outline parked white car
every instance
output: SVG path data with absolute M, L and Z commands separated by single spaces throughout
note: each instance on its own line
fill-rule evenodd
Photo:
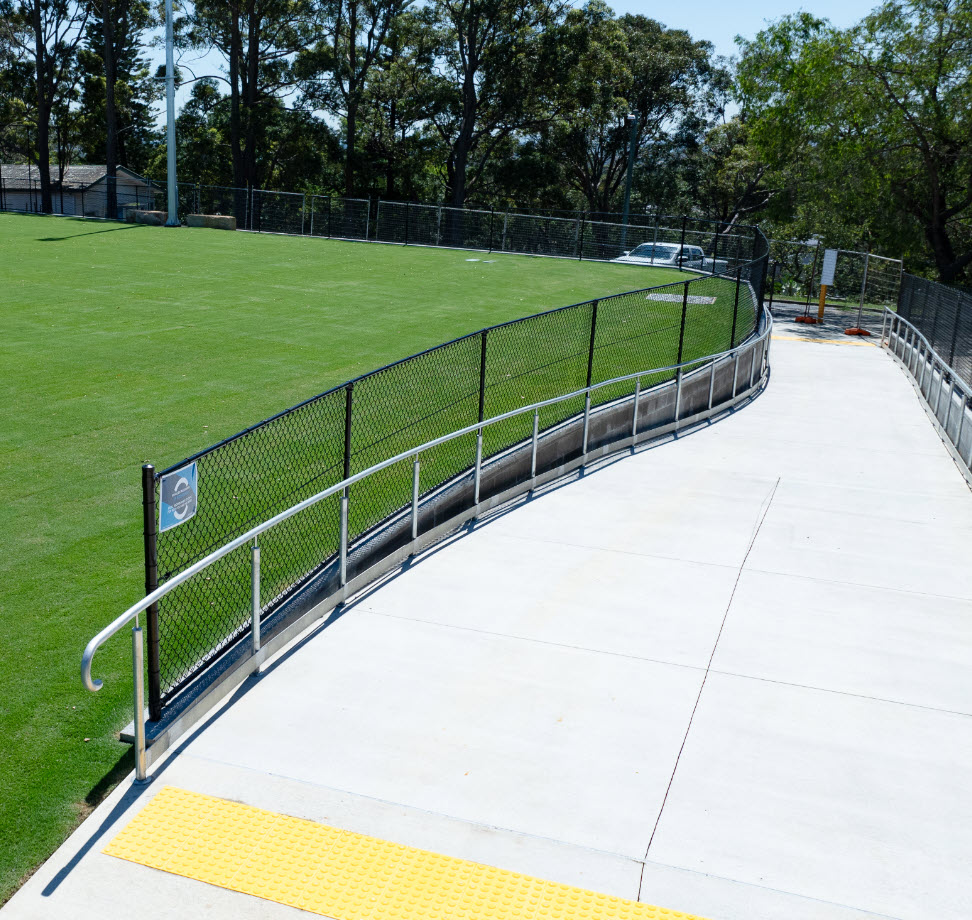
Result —
M 728 262 L 719 259 L 713 260 L 705 256 L 703 249 L 698 246 L 667 243 L 642 243 L 611 262 L 690 269 L 696 271 L 722 273 L 728 269 Z

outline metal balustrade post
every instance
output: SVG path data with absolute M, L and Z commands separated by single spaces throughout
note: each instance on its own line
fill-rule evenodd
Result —
M 531 480 L 535 480 L 536 476 L 538 442 L 539 422 L 539 410 L 535 410 L 533 417 L 533 426 L 531 452 Z
M 483 442 L 482 427 L 477 430 L 477 439 L 474 478 L 474 505 L 479 505 L 480 499 L 481 471 L 482 457 L 482 446 Z
M 738 368 L 739 358 L 739 354 L 737 351 L 734 355 L 733 381 L 732 386 L 732 399 L 735 399 L 737 391 Z
M 143 547 L 146 595 L 152 593 L 158 586 L 157 551 L 157 514 L 155 496 L 155 472 L 153 464 L 143 464 L 142 471 L 143 528 Z M 158 603 L 149 606 L 146 611 L 146 619 L 148 634 L 148 670 L 149 718 L 153 721 L 159 721 L 162 715 L 160 669 L 160 646 L 158 612 Z
M 737 323 L 738 308 L 741 279 L 741 267 L 737 268 L 733 312 L 730 339 L 730 349 L 735 348 L 735 335 Z
M 341 495 L 340 504 L 340 571 L 339 575 L 341 588 L 347 585 L 347 563 L 348 541 L 348 491 L 346 488 Z
M 710 376 L 708 396 L 708 402 L 707 406 L 708 410 L 711 410 L 713 405 L 714 390 L 715 370 L 716 364 L 713 360 L 710 365 Z
M 928 362 L 927 353 L 922 355 L 919 382 L 919 390 L 924 397 L 924 380 Z
M 254 538 L 251 553 L 251 607 L 252 623 L 251 627 L 252 643 L 252 650 L 254 655 L 261 650 L 261 612 L 262 608 L 261 599 L 261 554 L 258 538 Z
M 939 410 L 942 391 L 944 387 L 944 375 L 945 365 L 941 363 L 941 371 L 939 381 L 937 388 L 934 413 L 936 419 L 939 419 Z M 932 380 L 934 383 L 934 368 L 933 366 Z
M 885 335 L 887 323 L 887 319 L 889 311 L 886 306 L 883 313 L 882 322 L 882 327 L 881 334 L 880 343 L 883 347 L 884 343 Z
M 960 390 L 960 418 L 954 445 L 961 457 L 961 440 L 967 407 L 968 398 L 964 390 Z
M 133 687 L 133 714 L 134 736 L 135 770 L 135 784 L 143 784 L 147 782 L 145 721 L 144 702 L 143 667 L 143 637 L 142 630 L 137 624 L 132 631 Z
M 949 390 L 948 403 L 945 418 L 943 425 L 944 432 L 947 438 L 948 436 L 948 427 L 950 420 L 955 391 L 955 377 L 953 373 L 952 381 Z
M 751 349 L 751 370 L 749 386 L 750 390 L 753 387 L 755 378 L 756 358 L 756 349 L 754 344 Z
M 676 365 L 681 365 L 683 358 L 685 326 L 686 326 L 687 308 L 690 281 L 686 281 L 684 284 L 679 339 L 677 358 Z M 674 422 L 676 430 L 678 429 L 680 405 L 680 400 L 682 385 L 683 370 L 680 366 L 676 372 L 676 392 Z
M 340 584 L 343 588 L 347 583 L 348 528 L 349 498 L 349 488 L 345 487 L 342 492 L 340 514 Z M 346 386 L 345 427 L 344 454 L 343 460 L 344 479 L 350 478 L 351 458 L 353 387 L 353 382 Z
M 636 437 L 638 432 L 638 417 L 641 385 L 640 378 L 636 378 L 636 382 L 632 415 L 632 428 L 631 430 L 632 438 Z
M 411 534 L 413 542 L 417 538 L 418 534 L 418 513 L 420 482 L 420 461 L 418 456 L 416 456 L 413 466 L 412 500 L 411 515 Z
M 592 314 L 590 330 L 589 349 L 586 379 L 587 392 L 585 398 L 585 406 L 583 426 L 582 453 L 586 458 L 588 447 L 589 423 L 591 400 L 591 393 L 590 389 L 592 382 L 597 319 L 599 300 L 594 300 L 592 308 Z

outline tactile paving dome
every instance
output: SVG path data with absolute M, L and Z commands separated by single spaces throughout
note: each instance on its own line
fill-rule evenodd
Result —
M 105 853 L 140 864 L 340 920 L 628 920 L 703 920 L 688 914 L 539 879 L 370 837 L 341 829 L 167 786 L 161 790 L 105 849 Z

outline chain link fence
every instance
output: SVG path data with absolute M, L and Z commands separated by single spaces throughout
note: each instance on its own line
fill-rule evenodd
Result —
M 571 259 L 613 260 L 649 243 L 645 264 L 672 264 L 665 256 L 674 251 L 671 247 L 697 247 L 706 263 L 691 267 L 711 275 L 731 271 L 752 258 L 755 242 L 754 232 L 750 228 L 722 231 L 720 223 L 693 218 L 655 215 L 650 223 L 642 215 L 638 225 L 593 220 L 583 213 L 570 217 L 481 209 L 459 209 L 446 206 L 379 201 L 377 205 L 375 238 L 382 242 L 559 257 Z M 668 245 L 668 252 L 662 254 L 658 244 Z
M 972 291 L 945 285 L 906 274 L 902 277 L 898 313 L 916 327 L 925 337 L 934 349 L 958 376 L 968 384 L 972 385 Z
M 13 174 L 6 168 L 0 174 L 0 211 L 40 214 L 47 213 L 95 219 L 131 220 L 136 211 L 156 210 L 161 197 L 158 188 L 150 181 L 126 177 L 112 179 L 106 176 L 90 183 L 71 179 L 69 174 L 64 181 L 53 181 L 51 185 L 51 210 L 45 212 L 41 184 L 36 168 L 29 170 L 25 167 Z
M 163 583 L 252 526 L 378 462 L 483 419 L 642 369 L 672 365 L 736 347 L 756 331 L 766 264 L 766 243 L 759 233 L 749 235 L 756 257 L 729 274 L 704 276 L 566 307 L 488 328 L 395 363 L 316 396 L 155 475 L 155 494 L 146 498 L 157 503 L 161 476 L 195 462 L 198 470 L 198 511 L 189 521 L 156 535 L 158 579 Z M 150 676 L 154 646 L 159 680 L 150 707 L 154 719 L 168 701 L 251 627 L 250 549 L 243 546 L 171 592 L 158 606 L 156 638 L 149 634 Z M 340 503 L 338 497 L 314 505 L 261 537 L 262 574 L 260 604 L 263 619 L 334 564 L 340 539 Z M 409 507 L 413 485 L 412 462 L 402 461 L 351 487 L 348 497 L 349 554 Z M 421 496 L 470 479 L 477 452 L 474 433 L 422 453 Z M 530 439 L 533 417 L 521 416 L 487 427 L 483 434 L 483 460 L 496 457 Z M 581 397 L 539 411 L 539 429 L 548 433 L 584 411 Z M 633 379 L 594 391 L 594 406 L 632 397 L 637 383 Z M 637 385 L 646 389 L 672 380 L 674 371 L 644 375 Z M 426 232 L 438 215 L 423 210 Z M 462 227 L 483 227 L 482 216 Z

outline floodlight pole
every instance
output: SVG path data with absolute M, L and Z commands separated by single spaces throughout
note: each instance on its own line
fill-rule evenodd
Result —
M 166 87 L 167 129 L 167 213 L 166 226 L 172 227 L 179 226 L 176 166 L 175 105 L 173 43 L 173 7 L 172 0 L 165 0 Z
M 624 197 L 623 210 L 621 249 L 627 250 L 627 233 L 629 218 L 630 200 L 634 162 L 639 120 L 637 114 L 627 114 L 626 120 L 630 128 L 628 151 L 628 158 Z

